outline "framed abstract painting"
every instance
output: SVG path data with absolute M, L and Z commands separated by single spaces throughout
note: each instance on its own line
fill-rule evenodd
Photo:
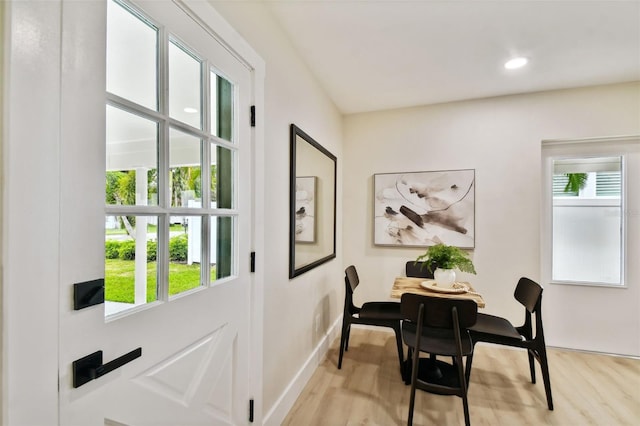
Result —
M 402 246 L 425 247 L 441 243 L 462 248 L 475 248 L 475 169 L 374 174 L 374 244 L 386 246 Z

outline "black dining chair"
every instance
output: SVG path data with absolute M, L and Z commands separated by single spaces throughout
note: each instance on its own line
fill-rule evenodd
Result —
M 408 277 L 422 278 L 429 279 L 434 279 L 434 272 L 436 268 L 436 264 L 432 264 L 431 272 L 428 267 L 428 262 L 422 261 L 407 261 L 405 267 L 405 275 Z M 406 384 L 410 384 L 410 380 L 411 378 L 409 374 L 410 370 L 412 355 L 410 347 L 408 350 L 408 356 L 405 365 L 405 375 L 403 376 Z M 436 355 L 431 353 L 431 358 L 434 362 L 436 359 Z
M 405 267 L 405 275 L 408 277 L 414 277 L 430 279 L 434 278 L 433 271 L 436 269 L 434 268 L 430 271 L 428 267 L 427 262 L 417 261 L 419 262 L 413 261 L 407 261 Z
M 399 302 L 368 302 L 359 307 L 353 305 L 353 293 L 360 282 L 355 266 L 352 265 L 345 269 L 345 297 L 342 327 L 338 365 L 338 369 L 341 369 L 344 351 L 348 351 L 348 347 L 351 324 L 359 324 L 388 327 L 393 329 L 395 333 L 401 376 L 403 373 L 403 360 L 404 356 L 403 351 L 401 327 L 402 315 Z
M 403 326 L 403 341 L 414 353 L 411 370 L 411 385 L 409 411 L 407 424 L 412 426 L 415 401 L 415 391 L 418 389 L 442 395 L 455 395 L 462 398 L 466 426 L 470 424 L 467 394 L 467 376 L 464 370 L 464 357 L 472 354 L 473 346 L 467 329 L 476 322 L 478 306 L 474 301 L 466 299 L 448 299 L 408 293 L 404 293 L 401 299 L 401 310 L 404 317 Z M 430 358 L 420 359 L 420 352 L 437 355 L 441 355 L 452 358 L 452 364 Z
M 542 319 L 541 306 L 543 287 L 525 276 L 518 281 L 514 294 L 515 299 L 525 307 L 525 313 L 524 324 L 515 328 L 510 321 L 504 318 L 486 314 L 478 314 L 477 323 L 469 329 L 473 344 L 480 342 L 485 342 L 502 345 L 527 349 L 532 384 L 536 383 L 534 359 L 538 361 L 541 367 L 547 401 L 548 409 L 553 411 L 553 405 L 548 362 Z M 467 357 L 467 382 L 470 374 L 473 356 Z M 532 327 L 532 316 L 535 316 L 535 336 Z

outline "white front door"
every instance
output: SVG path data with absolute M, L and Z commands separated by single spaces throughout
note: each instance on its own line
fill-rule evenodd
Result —
M 62 2 L 62 54 L 60 188 L 59 424 L 64 425 L 179 425 L 248 424 L 250 397 L 250 324 L 252 280 L 249 260 L 252 243 L 252 193 L 250 107 L 252 96 L 252 71 L 218 40 L 205 19 L 182 2 L 159 1 L 109 2 Z M 74 284 L 105 278 L 106 302 L 74 310 Z M 105 207 L 105 172 L 116 178 L 128 176 L 135 180 L 132 200 L 127 201 L 122 190 L 110 198 L 108 184 Z M 105 74 L 105 59 L 119 63 L 121 77 Z M 117 40 L 129 24 L 141 31 L 130 41 Z M 117 25 L 106 32 L 104 25 L 114 12 L 121 17 Z M 173 238 L 185 240 L 182 254 L 174 254 Z M 105 260 L 105 238 L 113 248 L 114 258 Z M 115 51 L 105 55 L 106 43 L 121 43 Z M 121 287 L 130 289 L 131 300 L 119 293 Z M 126 242 L 131 241 L 130 256 L 122 255 Z M 133 284 L 118 283 L 121 277 Z M 225 111 L 215 111 L 223 104 Z

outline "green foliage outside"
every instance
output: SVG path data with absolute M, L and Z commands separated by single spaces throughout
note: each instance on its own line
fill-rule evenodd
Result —
M 564 192 L 577 193 L 586 186 L 588 178 L 588 173 L 566 173 L 565 175 L 568 179 L 567 183 L 564 189 Z
M 107 204 L 117 204 L 119 197 L 118 193 L 120 185 L 119 184 L 120 179 L 124 176 L 124 172 L 115 171 L 113 172 L 106 172 L 106 196 L 105 200 Z
M 135 260 L 135 241 L 131 240 L 126 240 L 121 242 L 118 252 L 119 253 L 118 258 L 125 260 Z
M 107 204 L 114 205 L 136 205 L 135 192 L 136 170 L 129 170 L 127 171 L 110 171 L 106 172 L 105 183 L 105 200 Z M 201 167 L 176 167 L 171 169 L 169 178 L 172 196 L 173 195 L 172 206 L 182 206 L 182 192 L 188 190 L 193 190 L 196 198 L 200 200 L 202 196 L 201 179 Z M 147 189 L 149 198 L 158 193 L 158 178 L 157 169 L 152 169 L 147 172 Z M 211 165 L 211 183 L 210 187 L 212 200 L 216 200 L 217 176 L 217 165 Z
M 112 240 L 105 240 L 105 258 L 108 259 L 135 260 L 135 241 L 130 239 L 122 241 Z M 187 235 L 180 235 L 170 239 L 169 246 L 169 250 L 170 260 L 176 262 L 187 262 L 188 240 Z M 147 241 L 147 255 L 146 257 L 148 262 L 157 260 L 157 243 L 154 239 Z
M 117 241 L 108 239 L 105 243 L 105 299 L 109 301 L 129 303 L 134 303 L 135 249 L 135 240 Z M 186 265 L 188 245 L 188 239 L 185 234 L 170 239 L 169 244 L 170 263 L 169 268 L 169 294 L 172 295 L 200 286 L 200 264 Z M 107 171 L 105 179 L 105 202 L 111 205 L 135 205 L 135 186 L 136 174 L 135 170 Z M 182 206 L 182 192 L 188 190 L 193 190 L 196 198 L 202 199 L 201 167 L 177 167 L 170 170 L 169 183 L 173 197 L 172 206 Z M 150 239 L 147 243 L 147 303 L 156 300 L 157 252 L 157 242 Z M 107 235 L 128 233 L 135 224 L 135 216 L 119 217 L 121 229 L 105 231 Z M 150 198 L 158 192 L 158 177 L 157 168 L 147 171 L 148 193 Z M 211 197 L 215 202 L 217 183 L 217 167 L 211 165 Z M 216 276 L 214 267 L 211 276 Z
M 426 252 L 418 257 L 415 262 L 426 261 L 430 272 L 434 272 L 432 270 L 433 266 L 443 269 L 458 269 L 462 272 L 466 272 L 476 274 L 476 273 L 473 263 L 469 257 L 468 253 L 455 246 L 450 246 L 443 244 L 437 244 L 428 248 Z
M 118 241 L 114 240 L 105 240 L 105 300 L 115 302 L 134 303 L 135 263 L 135 241 L 131 240 Z M 188 244 L 188 235 L 181 235 L 170 239 L 169 290 L 169 294 L 172 295 L 198 287 L 200 283 L 200 264 L 186 265 Z M 147 243 L 147 303 L 156 300 L 157 248 L 157 242 L 150 239 Z M 215 277 L 215 266 L 211 276 Z
M 125 173 L 121 173 L 118 183 L 117 191 L 114 197 L 117 201 L 121 202 L 118 204 L 131 205 L 135 205 L 136 200 L 135 198 L 136 178 L 136 174 L 135 170 L 131 170 Z
M 135 261 L 128 261 L 117 259 L 106 259 L 105 264 L 105 300 L 115 302 L 130 303 L 134 303 L 134 291 Z M 169 294 L 174 295 L 200 286 L 200 264 L 195 264 L 191 265 L 171 263 L 169 267 Z M 157 300 L 156 290 L 157 262 L 149 262 L 147 265 L 147 303 Z M 215 276 L 214 272 L 211 276 Z
M 120 242 L 115 240 L 106 240 L 105 243 L 105 258 L 108 259 L 116 259 L 120 256 L 119 255 Z
M 188 239 L 187 235 L 181 235 L 171 238 L 169 244 L 169 257 L 171 261 L 178 262 L 187 262 L 188 243 Z
M 153 262 L 157 260 L 157 242 L 153 240 L 149 241 L 147 241 L 147 262 Z

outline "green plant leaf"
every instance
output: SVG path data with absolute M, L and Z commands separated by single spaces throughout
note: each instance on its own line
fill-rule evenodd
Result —
M 468 253 L 457 247 L 443 244 L 438 244 L 429 247 L 425 253 L 417 257 L 416 262 L 423 261 L 427 261 L 427 266 L 431 272 L 433 267 L 444 269 L 457 269 L 464 272 L 476 274 L 474 265 Z
M 567 184 L 564 189 L 564 192 L 580 193 L 578 192 L 585 187 L 588 179 L 588 173 L 566 173 L 565 175 L 568 179 Z

